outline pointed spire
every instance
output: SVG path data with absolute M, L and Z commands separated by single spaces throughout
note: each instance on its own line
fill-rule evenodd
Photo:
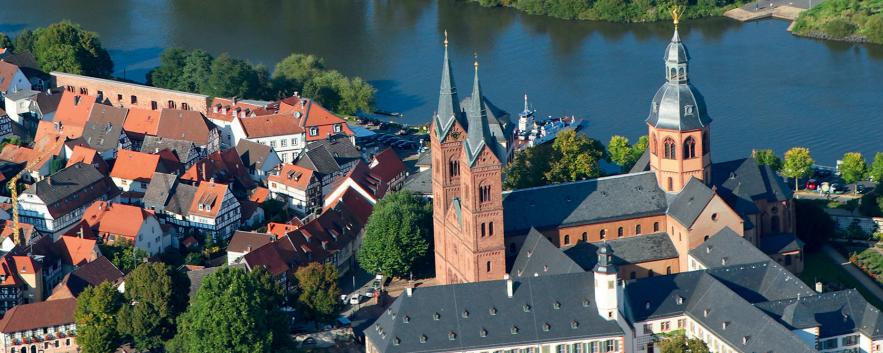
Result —
M 450 126 L 451 120 L 459 118 L 460 111 L 459 106 L 459 100 L 457 93 L 448 53 L 448 44 L 447 31 L 445 31 L 444 49 L 444 53 L 442 73 L 438 106 L 436 113 L 436 123 L 438 136 L 442 137 L 447 134 L 447 130 Z
M 524 95 L 524 111 L 529 111 L 528 100 L 528 96 L 526 92 Z
M 468 155 L 470 159 L 470 163 L 474 162 L 475 158 L 483 145 L 488 146 L 496 155 L 496 141 L 490 131 L 487 115 L 484 104 L 484 99 L 481 88 L 478 72 L 479 65 L 477 58 L 477 54 L 475 54 L 474 69 L 474 76 L 473 89 L 467 112 L 468 126 L 466 146 Z M 501 161 L 505 159 L 498 155 Z

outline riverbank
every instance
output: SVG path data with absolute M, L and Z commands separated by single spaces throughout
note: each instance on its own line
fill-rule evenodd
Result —
M 671 8 L 667 6 L 656 6 L 649 0 L 640 0 L 627 2 L 615 0 L 581 1 L 553 0 L 544 1 L 540 0 L 465 0 L 486 7 L 508 7 L 532 15 L 540 15 L 569 20 L 603 21 L 621 23 L 633 23 L 663 21 L 671 20 Z M 697 4 L 687 6 L 684 10 L 682 19 L 691 19 L 722 16 L 725 12 L 743 5 L 742 1 L 727 0 L 725 5 L 707 4 L 701 1 Z
M 801 36 L 821 39 L 862 43 L 870 43 L 883 44 L 883 0 L 828 0 L 801 14 L 796 20 L 792 29 L 793 34 Z

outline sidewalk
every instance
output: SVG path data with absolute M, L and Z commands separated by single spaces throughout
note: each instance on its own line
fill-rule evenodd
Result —
M 883 290 L 877 282 L 869 277 L 857 267 L 850 263 L 834 249 L 827 244 L 822 247 L 822 252 L 836 263 L 843 267 L 846 272 L 861 284 L 867 291 L 875 296 L 879 302 L 883 302 Z

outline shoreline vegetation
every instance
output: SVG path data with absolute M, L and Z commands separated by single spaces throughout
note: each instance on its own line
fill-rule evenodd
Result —
M 681 1 L 664 0 L 660 1 L 650 0 L 465 0 L 486 7 L 510 7 L 531 15 L 543 15 L 568 20 L 584 20 L 629 23 L 671 20 L 671 7 L 676 6 L 683 6 L 684 11 L 681 19 L 691 19 L 716 16 L 722 16 L 726 11 L 744 4 L 743 0 L 701 0 Z
M 828 0 L 802 13 L 793 24 L 792 33 L 799 36 L 850 42 L 883 44 L 883 0 Z

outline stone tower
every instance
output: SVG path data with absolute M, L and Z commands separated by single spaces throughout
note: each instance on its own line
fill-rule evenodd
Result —
M 656 174 L 660 187 L 667 192 L 678 193 L 692 176 L 707 183 L 710 179 L 710 126 L 711 120 L 707 114 L 705 102 L 701 95 L 689 81 L 688 72 L 689 54 L 679 38 L 678 27 L 678 14 L 675 12 L 675 31 L 664 55 L 666 81 L 655 95 L 651 103 L 650 112 L 646 121 L 648 125 L 648 134 L 650 142 L 650 167 Z
M 487 115 L 485 98 L 482 94 L 476 61 L 472 95 L 467 106 L 462 107 L 467 119 L 465 139 L 460 141 L 460 154 L 457 158 L 459 186 L 453 193 L 441 220 L 441 228 L 436 222 L 436 280 L 443 284 L 502 279 L 506 272 L 502 199 L 502 167 L 506 159 L 506 150 L 491 133 Z M 433 180 L 434 194 L 439 194 L 442 187 Z M 441 142 L 436 148 L 441 148 L 440 155 L 446 155 Z M 440 211 L 437 204 L 435 217 L 439 216 Z M 433 158 L 436 158 L 436 150 L 432 150 Z

